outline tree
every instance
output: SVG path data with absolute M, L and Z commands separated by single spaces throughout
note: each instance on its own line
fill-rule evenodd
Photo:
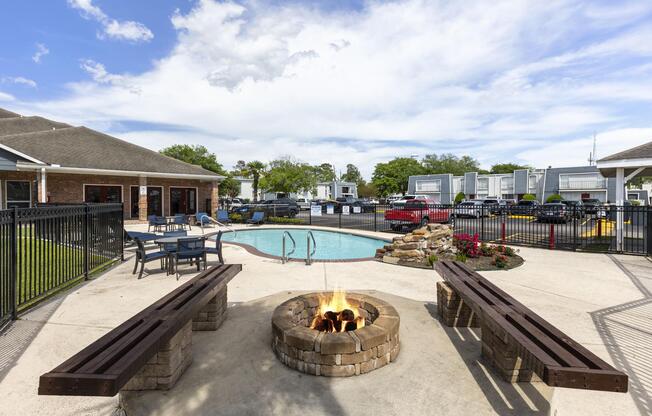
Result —
M 347 182 L 355 182 L 359 189 L 365 182 L 359 170 L 355 165 L 351 164 L 346 164 L 346 171 L 344 175 L 342 175 L 341 180 Z
M 367 183 L 362 182 L 364 183 L 359 184 L 357 188 L 358 194 L 359 197 L 364 198 L 368 198 L 377 196 L 378 192 L 374 184 L 372 183 L 367 184 Z
M 476 172 L 480 170 L 479 163 L 476 159 L 466 155 L 461 157 L 458 157 L 450 153 L 445 153 L 438 156 L 437 154 L 429 154 L 424 157 L 421 162 L 426 174 L 452 174 L 456 176 L 460 176 L 467 172 Z
M 386 196 L 395 193 L 406 194 L 408 187 L 408 180 L 410 176 L 424 174 L 424 167 L 415 159 L 402 157 L 404 158 L 396 158 L 386 163 L 380 163 L 375 166 L 374 172 L 372 178 L 372 184 L 377 188 L 379 196 Z
M 466 197 L 466 195 L 462 192 L 458 192 L 455 197 L 454 202 L 456 204 L 458 204 L 462 202 Z
M 243 169 L 241 170 L 241 174 L 246 177 L 252 177 L 253 179 L 252 185 L 253 197 L 253 202 L 257 202 L 258 196 L 259 184 L 262 176 L 264 176 L 266 165 L 259 161 L 255 160 L 246 164 L 246 166 L 243 162 Z M 240 161 L 239 161 L 236 166 L 240 166 Z
M 231 198 L 235 198 L 240 192 L 241 184 L 238 180 L 234 179 L 232 175 L 228 175 L 219 185 L 218 191 L 220 196 L 226 196 Z
M 238 160 L 234 166 L 233 165 L 233 169 L 232 174 L 235 176 L 239 176 L 246 177 L 246 162 L 243 160 Z
M 334 168 L 331 164 L 325 163 L 321 164 L 313 167 L 316 178 L 318 182 L 331 182 L 336 180 L 337 178 Z
M 269 168 L 261 179 L 260 186 L 264 189 L 270 191 L 286 193 L 287 194 L 306 191 L 315 192 L 317 180 L 315 174 L 314 167 L 307 164 L 295 161 L 289 158 L 270 161 Z
M 520 165 L 513 163 L 502 163 L 498 164 L 493 164 L 489 172 L 489 173 L 496 174 L 501 174 L 511 173 L 516 170 L 525 169 L 532 169 L 532 167 L 525 165 Z
M 527 201 L 532 201 L 536 200 L 536 196 L 531 194 L 524 194 L 522 198 L 520 199 Z
M 224 175 L 226 174 L 221 164 L 217 160 L 215 154 L 209 152 L 205 146 L 199 145 L 175 145 L 162 149 L 159 153 L 194 165 L 198 165 L 203 168 L 216 173 Z
M 557 194 L 553 194 L 546 198 L 546 202 L 548 203 L 557 202 L 563 200 L 563 198 L 561 195 Z

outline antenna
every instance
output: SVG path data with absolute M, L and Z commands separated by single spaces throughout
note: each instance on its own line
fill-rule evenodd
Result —
M 592 152 L 590 152 L 589 159 L 588 159 L 590 167 L 596 165 L 597 159 L 596 151 L 597 147 L 597 140 L 595 132 L 593 135 L 593 143 Z

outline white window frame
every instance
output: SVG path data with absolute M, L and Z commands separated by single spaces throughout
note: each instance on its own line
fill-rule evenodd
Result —
M 422 193 L 441 193 L 441 179 L 424 179 L 420 180 L 415 180 L 415 194 Z M 420 184 L 422 183 L 425 182 L 432 183 L 436 185 L 434 189 L 425 190 L 420 188 Z
M 33 206 L 32 190 L 32 181 L 28 180 L 21 180 L 19 179 L 15 180 L 11 179 L 7 179 L 5 180 L 4 181 L 4 196 L 5 194 L 4 207 L 6 209 L 8 209 L 8 203 L 13 202 L 11 203 L 16 202 L 20 203 L 23 202 L 28 202 L 24 200 L 16 201 L 9 201 L 8 199 L 7 184 L 9 182 L 28 182 L 29 186 L 29 204 L 28 208 Z M 0 199 L 0 203 L 4 200 Z M 2 198 L 2 196 L 0 193 L 0 198 Z
M 95 186 L 116 187 L 120 187 L 121 189 L 121 198 L 119 203 L 123 203 L 125 199 L 124 194 L 124 185 L 120 184 L 100 183 L 83 183 L 82 186 L 82 203 L 86 203 L 86 186 Z
M 606 189 L 608 185 L 605 177 L 598 172 L 584 172 L 580 173 L 559 173 L 559 186 L 560 190 L 564 191 L 585 190 L 596 190 L 600 191 Z M 573 177 L 590 176 L 596 179 L 596 183 L 600 181 L 604 182 L 604 187 L 587 188 L 585 189 L 581 187 L 579 188 L 566 188 L 562 190 L 561 187 L 562 179 L 563 177 L 567 178 L 567 182 L 567 183 L 571 183 L 568 178 L 572 176 Z M 583 182 L 590 182 L 590 180 L 586 180 Z
M 514 177 L 512 176 L 504 176 L 500 178 L 500 187 L 501 191 L 504 190 L 509 190 L 513 191 L 510 193 L 513 193 L 514 187 Z M 504 186 L 503 185 L 503 181 L 505 181 L 506 180 L 511 180 L 511 185 L 506 187 Z
M 169 186 L 168 189 L 169 196 L 168 199 L 168 208 L 169 208 L 168 212 L 170 216 L 175 215 L 172 213 L 171 206 L 171 190 L 174 189 L 195 189 L 196 193 L 195 200 L 195 213 L 199 212 L 198 206 L 199 202 L 199 194 L 198 187 L 188 186 Z M 210 215 L 213 213 L 207 213 Z
M 480 194 L 480 191 L 487 191 L 488 194 L 489 190 L 489 183 L 490 181 L 488 177 L 484 177 L 486 178 L 477 178 L 476 189 L 476 193 Z M 480 185 L 481 181 L 484 182 L 486 181 L 486 188 L 481 188 Z

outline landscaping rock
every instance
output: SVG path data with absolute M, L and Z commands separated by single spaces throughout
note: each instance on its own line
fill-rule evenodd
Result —
M 429 267 L 428 260 L 429 256 L 434 255 L 438 257 L 454 257 L 457 252 L 452 240 L 453 236 L 453 229 L 449 225 L 441 224 L 428 224 L 427 226 L 419 228 L 401 237 L 394 237 L 391 245 L 385 245 L 384 248 L 377 251 L 377 257 L 382 258 L 383 262 L 393 264 L 403 264 L 424 267 Z

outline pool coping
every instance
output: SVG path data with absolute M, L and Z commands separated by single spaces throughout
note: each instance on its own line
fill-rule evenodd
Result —
M 323 231 L 352 235 L 353 236 L 379 240 L 387 243 L 391 243 L 390 239 L 382 237 L 373 237 L 366 235 L 358 234 L 350 232 L 337 231 L 335 230 L 306 227 L 262 227 L 253 229 L 235 230 L 223 231 L 223 234 L 242 231 L 243 232 L 258 230 L 263 230 L 267 229 L 272 230 L 281 228 L 300 229 L 306 230 Z M 251 254 L 270 259 L 279 260 L 283 260 L 282 256 L 277 256 L 266 253 L 259 250 L 254 246 L 247 244 L 221 240 L 225 244 L 231 244 L 243 248 Z M 360 257 L 362 258 L 346 259 L 311 259 L 312 263 L 348 263 L 368 261 L 372 261 L 376 260 L 376 257 Z M 305 263 L 306 259 L 289 258 L 285 261 L 292 262 L 301 262 Z

